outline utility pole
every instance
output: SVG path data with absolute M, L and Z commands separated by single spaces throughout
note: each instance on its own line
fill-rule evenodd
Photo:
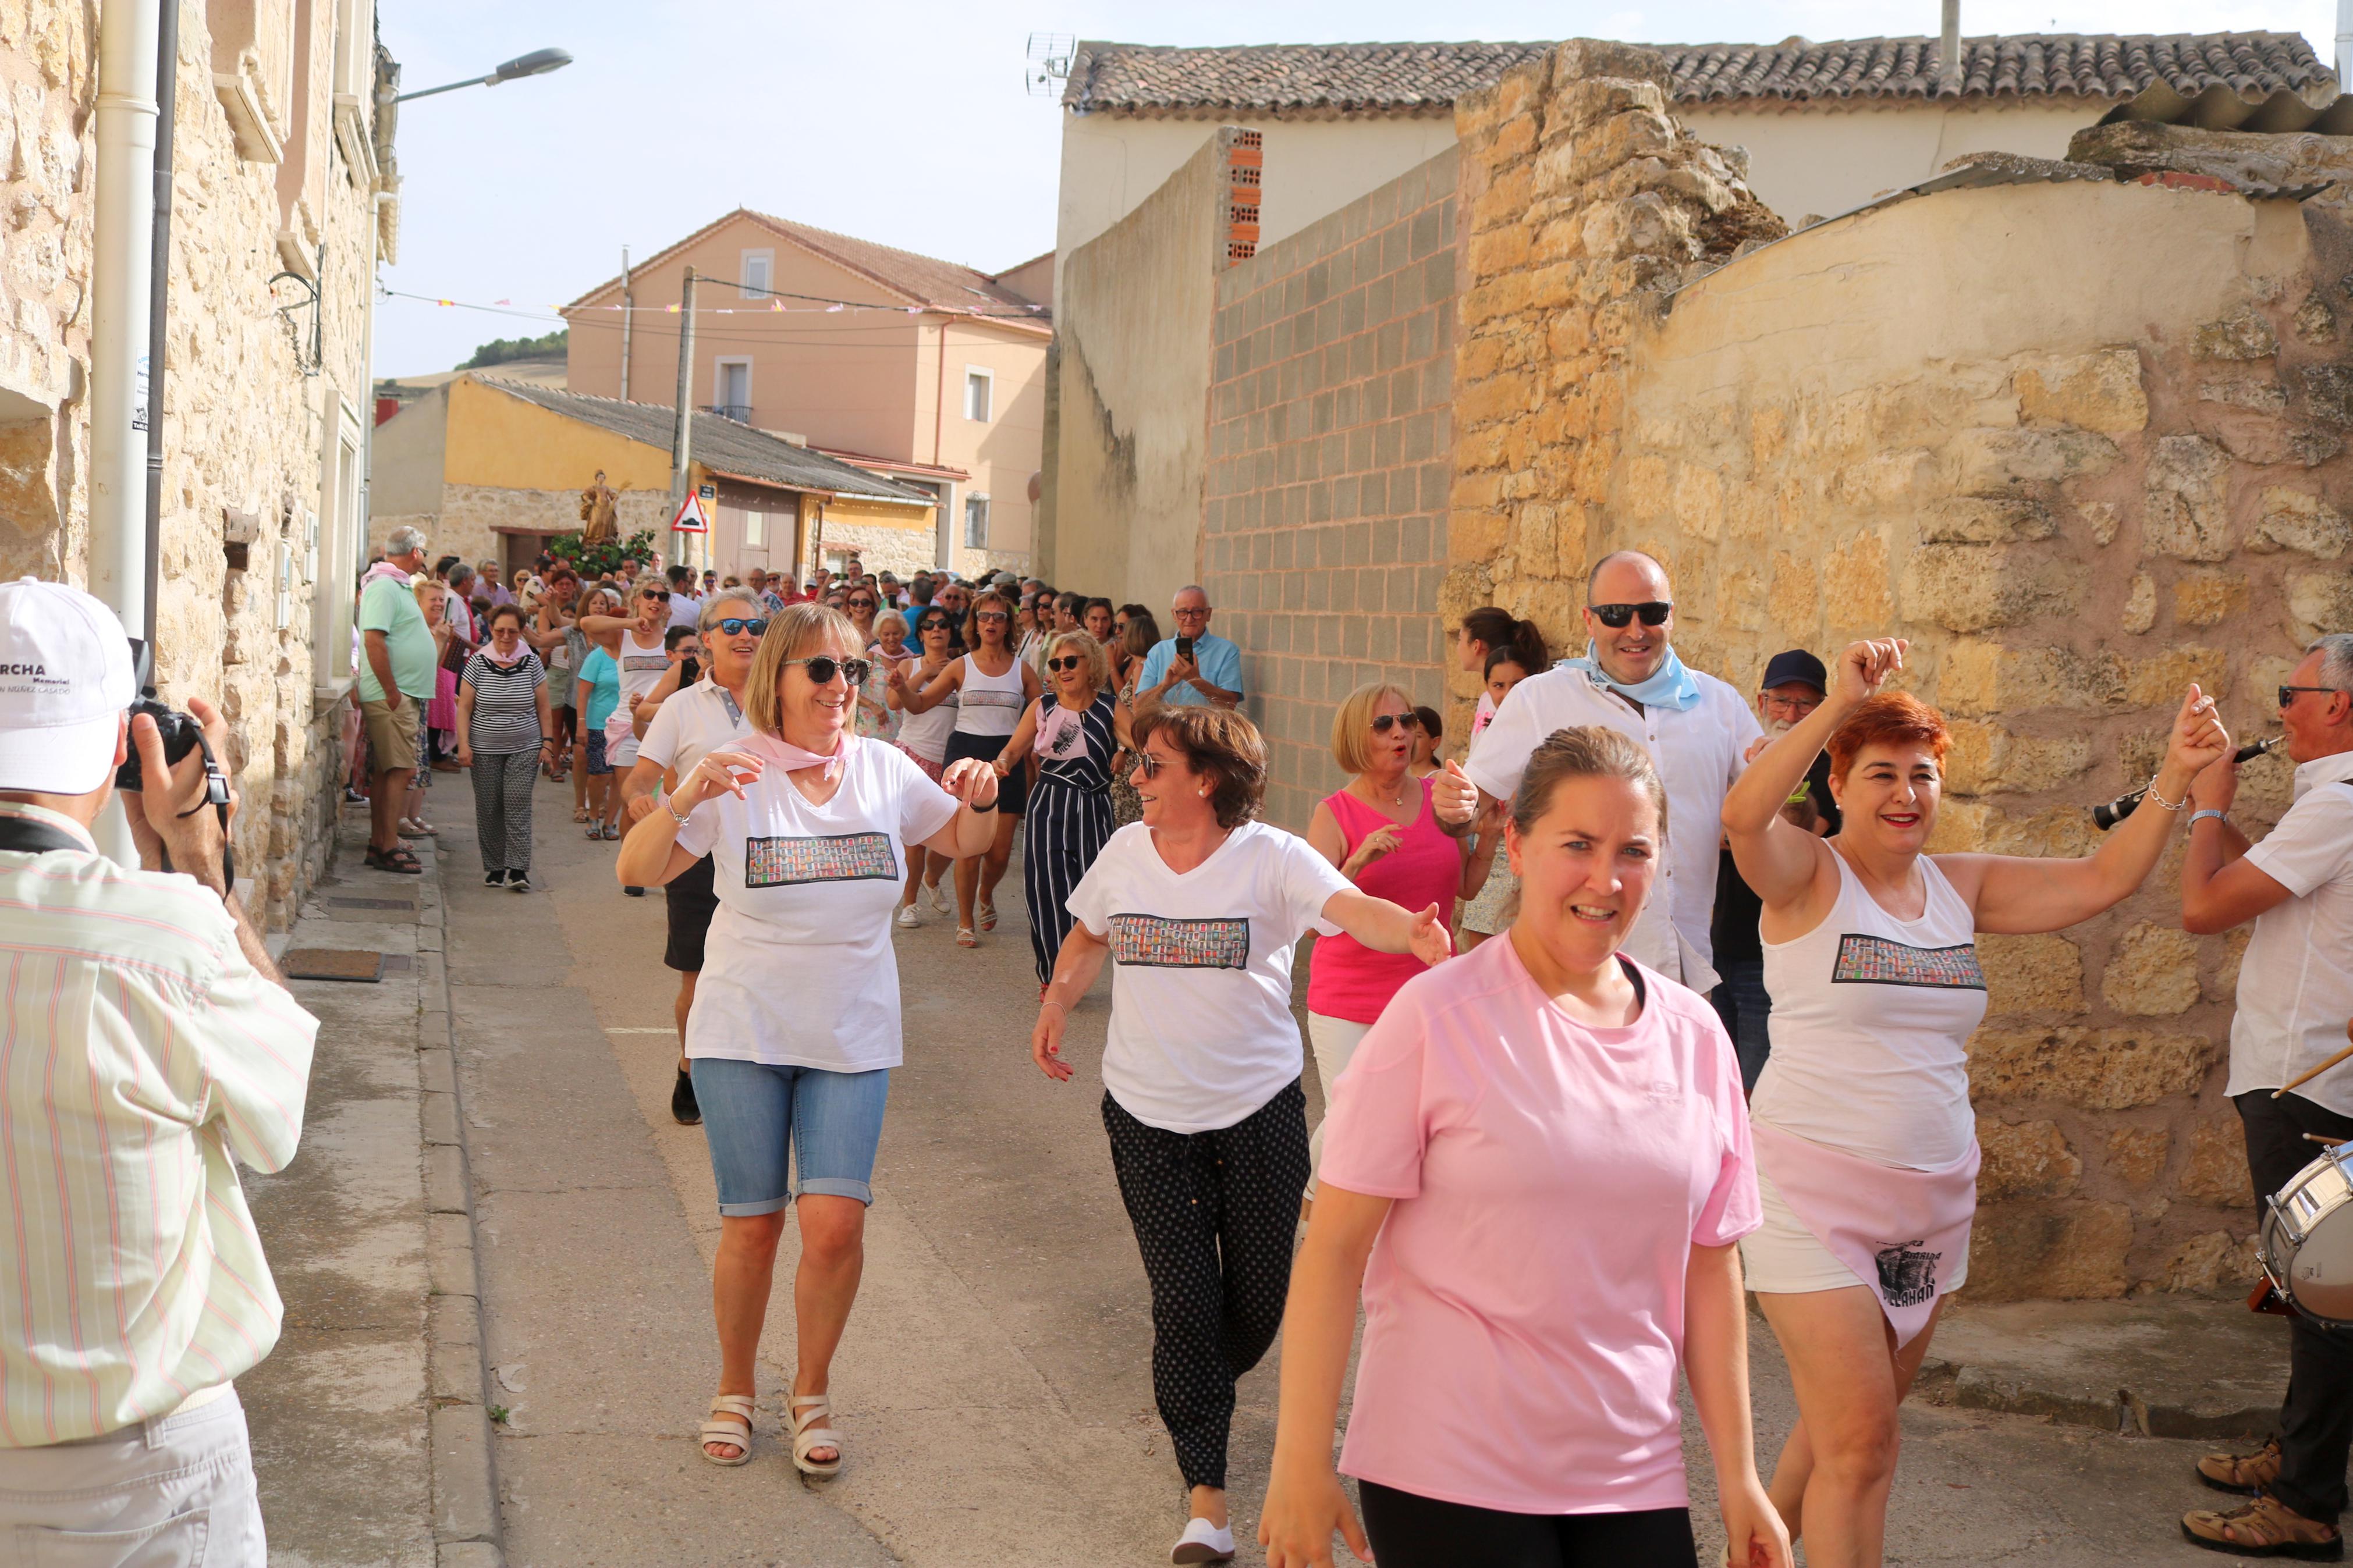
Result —
M 681 319 L 676 390 L 671 497 L 673 512 L 686 501 L 690 481 L 691 408 L 690 396 L 693 361 L 695 273 L 691 265 L 685 270 L 681 308 Z M 681 563 L 701 570 L 695 535 L 686 534 L 680 552 Z
M 619 401 L 629 402 L 632 306 L 630 268 L 628 249 L 625 245 L 622 248 L 621 294 L 623 314 L 620 342 Z

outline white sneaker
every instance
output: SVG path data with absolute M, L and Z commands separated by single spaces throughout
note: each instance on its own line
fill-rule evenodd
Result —
M 951 896 L 944 879 L 932 887 L 932 903 L 934 910 L 944 914 L 951 911 Z
M 915 905 L 908 904 L 899 908 L 895 921 L 899 927 L 906 929 L 916 929 L 922 924 Z
M 1235 1555 L 1235 1542 L 1230 1529 L 1211 1526 L 1206 1520 L 1198 1517 L 1190 1520 L 1184 1532 L 1172 1549 L 1169 1559 L 1173 1564 L 1191 1564 L 1228 1562 Z

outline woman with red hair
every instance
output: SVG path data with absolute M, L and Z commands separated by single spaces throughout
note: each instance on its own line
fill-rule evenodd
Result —
M 2163 852 L 2193 777 L 2230 750 L 2211 699 L 2189 686 L 2147 801 L 2089 856 L 2071 859 L 1929 853 L 1951 735 L 1937 710 L 1910 694 L 1878 689 L 1904 664 L 1901 640 L 1855 642 L 1841 656 L 1826 701 L 1759 755 L 1728 794 L 1721 815 L 1739 871 L 1758 895 L 1773 1049 L 1750 1103 L 1764 1225 L 1741 1243 L 1746 1274 L 1788 1362 L 1800 1412 L 1774 1474 L 1770 1497 L 1814 1568 L 1871 1568 L 1880 1563 L 1898 1440 L 1897 1408 L 1923 1361 L 1943 1298 L 1965 1280 L 1978 1161 L 1965 1044 L 1987 1010 L 1975 934 L 2053 932 L 2109 909 L 2137 889 Z M 1788 823 L 1778 812 L 1827 744 L 1842 829 L 1827 842 Z

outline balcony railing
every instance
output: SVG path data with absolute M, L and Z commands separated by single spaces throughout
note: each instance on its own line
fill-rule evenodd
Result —
M 702 406 L 701 411 L 715 415 L 740 423 L 749 425 L 753 409 L 748 405 L 717 404 Z

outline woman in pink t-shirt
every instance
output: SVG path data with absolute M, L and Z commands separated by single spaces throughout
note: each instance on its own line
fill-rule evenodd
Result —
M 1695 1564 L 1675 1387 L 1682 1371 L 1708 1437 L 1735 1562 L 1787 1566 L 1791 1549 L 1754 1465 L 1737 1239 L 1759 1222 L 1738 1062 L 1706 1000 L 1618 953 L 1650 892 L 1663 838 L 1664 792 L 1645 751 L 1616 731 L 1582 726 L 1559 731 L 1534 752 L 1514 805 L 1508 847 L 1525 895 L 1508 936 L 1407 982 L 1358 1047 L 1329 1114 L 1319 1197 L 1288 1298 L 1276 1455 L 1260 1534 L 1271 1568 L 1328 1563 L 1334 1531 L 1379 1567 Z M 1361 1528 L 1335 1474 L 1330 1442 L 1361 1287 L 1366 1323 L 1341 1468 L 1358 1479 L 1366 1518 Z
M 1335 713 L 1331 754 L 1352 780 L 1316 806 L 1305 836 L 1309 844 L 1361 890 L 1416 910 L 1435 905 L 1451 917 L 1455 900 L 1478 892 L 1464 876 L 1469 840 L 1447 835 L 1430 806 L 1429 781 L 1409 775 L 1420 726 L 1409 696 L 1394 685 L 1370 682 L 1349 694 Z M 1378 952 L 1343 934 L 1318 939 L 1312 957 L 1307 999 L 1308 1030 L 1326 1104 L 1358 1043 L 1401 985 L 1427 968 L 1414 954 Z M 1320 1124 L 1311 1142 L 1311 1161 L 1320 1158 L 1323 1136 Z

